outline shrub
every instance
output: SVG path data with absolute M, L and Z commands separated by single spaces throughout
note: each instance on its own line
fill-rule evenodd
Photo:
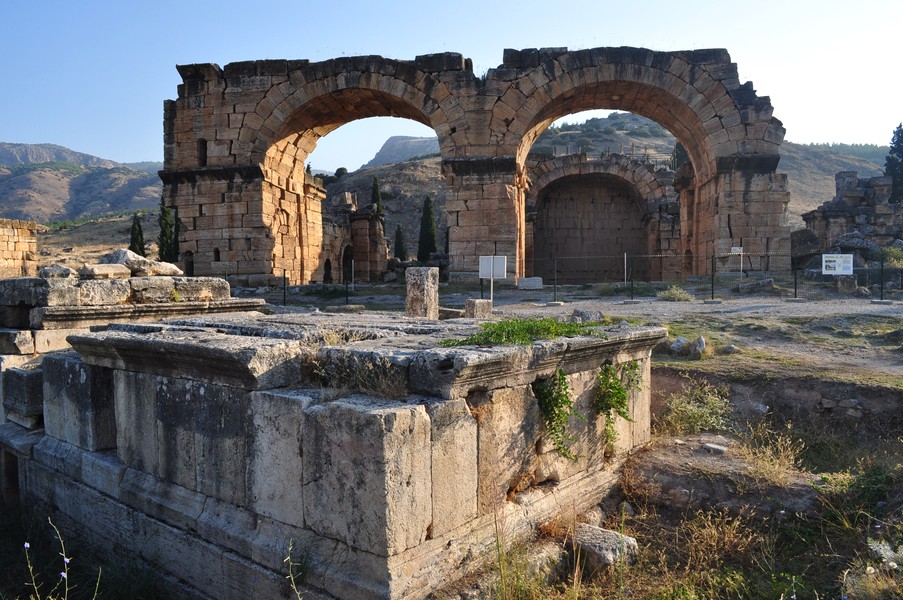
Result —
M 727 396 L 728 392 L 726 388 L 717 387 L 706 381 L 691 378 L 689 384 L 681 392 L 673 394 L 669 397 L 664 415 L 657 423 L 658 428 L 662 433 L 674 435 L 681 434 L 694 434 L 706 431 L 722 431 L 728 429 L 728 416 L 731 406 Z
M 658 293 L 656 298 L 666 301 L 691 301 L 695 299 L 692 295 L 680 287 L 675 285 L 673 285 L 665 290 Z

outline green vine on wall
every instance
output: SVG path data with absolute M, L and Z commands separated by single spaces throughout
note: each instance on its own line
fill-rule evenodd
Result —
M 538 380 L 532 384 L 533 392 L 537 399 L 540 411 L 543 417 L 547 434 L 560 456 L 575 462 L 581 457 L 570 449 L 569 444 L 576 440 L 572 437 L 567 435 L 566 430 L 570 417 L 584 418 L 574 408 L 574 404 L 564 371 L 559 368 L 550 378 Z
M 642 382 L 642 375 L 639 362 L 634 360 L 621 364 L 619 368 L 612 364 L 603 364 L 600 368 L 597 378 L 598 382 L 593 406 L 597 413 L 605 415 L 606 420 L 604 434 L 609 448 L 617 438 L 617 433 L 614 428 L 614 418 L 617 416 L 632 422 L 629 411 L 629 395 L 631 391 L 640 389 Z

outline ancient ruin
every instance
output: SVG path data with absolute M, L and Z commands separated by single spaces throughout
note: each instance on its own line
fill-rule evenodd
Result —
M 844 171 L 835 174 L 836 194 L 834 198 L 824 203 L 816 209 L 801 215 L 807 228 L 814 232 L 821 246 L 821 250 L 827 250 L 836 245 L 837 241 L 844 236 L 855 233 L 861 234 L 862 240 L 878 247 L 890 246 L 896 240 L 903 239 L 903 205 L 890 203 L 891 187 L 891 177 L 883 177 L 860 178 L 855 171 Z
M 452 53 L 424 55 L 408 61 L 371 56 L 341 58 L 315 63 L 304 60 L 268 60 L 217 65 L 201 64 L 178 66 L 182 79 L 177 99 L 164 104 L 164 196 L 182 220 L 180 251 L 196 275 L 284 276 L 293 284 L 325 279 L 327 259 L 333 281 L 350 247 L 382 255 L 385 244 L 368 228 L 369 241 L 355 242 L 355 232 L 341 232 L 338 257 L 322 228 L 322 189 L 305 171 L 305 162 L 320 137 L 353 120 L 375 116 L 394 116 L 415 120 L 432 128 L 438 137 L 447 192 L 446 204 L 451 278 L 476 279 L 479 255 L 506 255 L 516 278 L 530 274 L 527 217 L 531 178 L 526 158 L 534 141 L 556 118 L 588 109 L 618 109 L 649 117 L 671 131 L 687 149 L 693 163 L 678 183 L 678 228 L 650 222 L 639 233 L 636 210 L 631 218 L 637 232 L 618 253 L 640 247 L 669 255 L 661 264 L 637 265 L 654 276 L 707 274 L 711 256 L 741 245 L 751 258 L 750 270 L 775 270 L 790 267 L 790 242 L 785 210 L 789 199 L 786 176 L 776 173 L 784 130 L 767 97 L 758 97 L 750 82 L 740 84 L 737 68 L 724 49 L 665 52 L 634 48 L 601 48 L 573 51 L 562 48 L 505 50 L 502 64 L 479 78 L 463 55 Z M 634 198 L 646 198 L 631 188 L 637 183 L 615 174 Z M 532 260 L 541 259 L 534 244 Z
M 37 269 L 37 233 L 42 227 L 36 223 L 28 221 L 0 219 L 0 277 L 4 278 L 34 275 Z
M 4 280 L 3 294 L 17 319 L 6 323 L 7 351 L 22 362 L 3 364 L 5 422 L 0 425 L 3 493 L 37 509 L 80 540 L 150 565 L 172 597 L 289 598 L 285 559 L 289 554 L 306 565 L 302 585 L 306 598 L 384 599 L 421 598 L 483 564 L 497 538 L 497 523 L 505 521 L 505 535 L 515 539 L 562 512 L 584 510 L 611 488 L 625 453 L 648 441 L 650 433 L 650 353 L 666 331 L 657 327 L 596 327 L 579 336 L 518 345 L 444 347 L 442 342 L 475 332 L 474 319 L 435 321 L 438 269 L 419 269 L 408 310 L 433 319 L 374 313 L 350 317 L 313 312 L 272 315 L 215 311 L 260 308 L 260 301 L 227 300 L 228 286 L 221 278 L 128 277 L 119 265 L 96 265 L 76 276 L 63 266 L 36 278 Z M 570 457 L 563 457 L 542 417 L 543 384 L 561 376 L 585 421 L 574 418 L 568 426 Z M 599 407 L 597 381 L 603 369 L 630 369 L 628 420 Z M 41 327 L 69 333 L 44 354 L 35 351 Z M 146 323 L 131 322 L 137 316 L 207 312 Z M 126 317 L 94 333 L 74 326 Z M 486 300 L 470 304 L 470 313 L 484 312 Z

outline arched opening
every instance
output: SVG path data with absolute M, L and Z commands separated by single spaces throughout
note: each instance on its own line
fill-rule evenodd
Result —
M 208 159 L 207 156 L 208 152 L 207 143 L 206 139 L 201 138 L 197 140 L 197 148 L 196 148 L 198 167 L 206 167 Z
M 662 126 L 648 119 L 630 113 L 607 111 L 586 111 L 559 119 L 538 138 L 527 160 L 528 173 L 532 184 L 526 193 L 526 242 L 528 259 L 525 270 L 527 274 L 568 283 L 659 279 L 674 278 L 667 255 L 679 250 L 678 196 L 673 186 L 674 173 L 669 169 L 675 140 Z
M 628 256 L 629 264 L 639 271 L 635 275 L 639 277 L 648 276 L 645 222 L 645 206 L 635 186 L 615 176 L 603 174 L 580 176 L 568 176 L 555 181 L 541 192 L 537 202 L 534 229 L 533 273 L 550 282 L 555 280 L 559 283 L 584 283 L 622 280 L 624 276 L 624 254 Z

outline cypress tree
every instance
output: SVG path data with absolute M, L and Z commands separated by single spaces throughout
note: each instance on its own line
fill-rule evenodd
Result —
M 140 213 L 135 213 L 132 224 L 130 234 L 130 243 L 128 249 L 133 252 L 141 256 L 145 256 L 145 246 L 141 221 Z
M 394 253 L 395 257 L 402 261 L 407 261 L 407 254 L 404 239 L 403 232 L 400 225 L 397 225 L 394 244 Z
M 884 175 L 892 178 L 892 188 L 890 202 L 895 204 L 903 202 L 903 122 L 894 131 L 886 161 Z
M 378 177 L 374 176 L 371 191 L 371 203 L 376 205 L 376 214 L 382 214 L 383 212 Z
M 417 254 L 417 260 L 422 263 L 427 262 L 431 253 L 436 252 L 437 248 L 436 243 L 436 224 L 433 212 L 433 203 L 430 196 L 426 196 L 423 205 Z
M 173 263 L 178 260 L 178 249 L 176 235 L 176 227 L 175 218 L 172 209 L 168 208 L 165 204 L 161 195 L 160 209 L 158 222 L 160 227 L 160 231 L 158 240 L 159 258 L 162 261 Z

